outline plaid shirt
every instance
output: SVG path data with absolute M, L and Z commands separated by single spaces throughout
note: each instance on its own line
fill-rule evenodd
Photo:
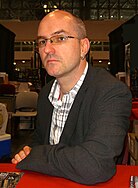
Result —
M 88 62 L 83 73 L 79 80 L 73 88 L 67 93 L 63 95 L 62 100 L 60 98 L 60 85 L 59 85 L 57 80 L 55 80 L 53 84 L 48 98 L 49 98 L 49 100 L 52 104 L 54 107 L 51 124 L 50 136 L 50 140 L 49 140 L 51 145 L 59 143 L 60 137 L 64 128 L 65 123 L 72 105 L 76 95 L 80 88 L 83 82 L 87 72 L 88 68 Z

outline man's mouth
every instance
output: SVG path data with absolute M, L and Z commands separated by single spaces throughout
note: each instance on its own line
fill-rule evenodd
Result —
M 47 63 L 53 63 L 59 61 L 56 59 L 49 59 L 48 58 Z

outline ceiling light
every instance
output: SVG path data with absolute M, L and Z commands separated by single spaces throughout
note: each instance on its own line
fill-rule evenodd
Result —
M 43 8 L 47 8 L 47 5 L 45 4 L 44 3 Z

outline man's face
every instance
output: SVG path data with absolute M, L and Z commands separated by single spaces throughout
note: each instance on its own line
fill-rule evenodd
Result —
M 43 19 L 39 26 L 38 33 L 38 38 L 42 38 L 42 43 L 44 39 L 48 39 L 52 37 L 55 36 L 61 36 L 61 42 L 55 44 L 53 38 L 50 40 L 54 42 L 52 43 L 48 40 L 44 46 L 43 47 L 39 47 L 39 51 L 42 62 L 49 75 L 53 76 L 57 78 L 63 77 L 70 75 L 78 69 L 79 69 L 80 64 L 81 50 L 81 40 L 78 39 L 77 33 L 76 33 L 72 24 L 72 18 L 62 15 L 58 13 L 55 18 L 55 15 L 48 16 Z M 68 38 L 64 39 L 63 36 L 71 36 L 76 38 Z

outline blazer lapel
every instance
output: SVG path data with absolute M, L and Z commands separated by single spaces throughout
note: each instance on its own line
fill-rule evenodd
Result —
M 60 139 L 60 142 L 67 143 L 69 143 L 69 141 L 71 138 L 75 130 L 76 126 L 73 125 L 77 125 L 78 117 L 80 112 L 79 111 L 80 108 L 84 98 L 84 96 L 89 86 L 90 81 L 91 79 L 91 75 L 92 71 L 88 69 L 88 73 L 87 73 L 84 81 L 79 91 L 78 92 L 73 104 L 70 111 L 67 119 L 65 125 L 63 132 Z

